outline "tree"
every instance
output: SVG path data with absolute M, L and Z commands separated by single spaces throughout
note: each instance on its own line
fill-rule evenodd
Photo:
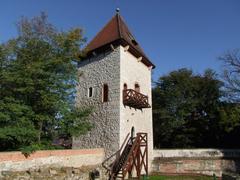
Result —
M 179 69 L 181 70 L 174 71 L 165 76 L 160 77 L 153 90 L 153 109 L 154 131 L 154 142 L 155 146 L 168 148 L 171 147 L 179 148 L 198 147 L 213 147 L 219 146 L 221 135 L 219 127 L 219 120 L 224 118 L 220 118 L 220 114 L 221 100 L 220 102 L 221 93 L 220 88 L 222 84 L 216 77 L 215 73 L 211 70 L 206 70 L 204 75 L 195 75 L 191 70 L 185 69 Z
M 22 18 L 18 24 L 18 30 L 19 34 L 17 38 L 12 39 L 0 46 L 0 133 L 1 150 L 12 149 L 18 149 L 23 146 L 27 146 L 35 144 L 43 144 L 45 141 L 49 143 L 59 133 L 67 135 L 81 134 L 89 130 L 91 126 L 86 122 L 86 118 L 89 113 L 89 111 L 74 108 L 74 98 L 77 75 L 77 63 L 79 60 L 79 55 L 82 54 L 81 47 L 85 41 L 82 34 L 82 30 L 78 28 L 72 29 L 66 32 L 58 31 L 57 28 L 48 22 L 46 14 L 42 13 L 40 17 L 35 17 L 32 19 Z
M 219 58 L 224 64 L 223 79 L 225 83 L 225 91 L 226 99 L 229 101 L 239 103 L 240 101 L 240 49 L 234 49 L 236 50 L 229 51 Z
M 240 135 L 240 102 L 240 49 L 234 49 L 236 50 L 231 50 L 227 52 L 222 56 L 219 59 L 223 62 L 224 66 L 222 74 L 222 79 L 224 83 L 224 87 L 223 89 L 224 93 L 225 107 L 221 109 L 222 118 L 223 117 L 224 117 L 228 116 L 228 119 L 224 118 L 226 120 L 222 120 L 221 126 L 225 127 L 225 130 L 228 132 L 224 138 L 226 139 L 225 142 L 229 147 L 236 147 L 237 142 Z

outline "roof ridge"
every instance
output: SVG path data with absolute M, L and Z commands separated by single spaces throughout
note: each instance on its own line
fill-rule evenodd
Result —
M 135 54 L 136 58 L 137 57 L 143 56 L 143 62 L 149 66 L 154 66 L 149 60 L 141 47 L 138 43 L 133 35 L 125 22 L 119 12 L 117 12 L 111 19 L 97 34 L 88 44 L 85 48 L 88 54 L 101 48 L 103 48 L 107 45 L 111 44 L 111 42 L 114 46 L 120 43 L 120 44 L 125 46 L 129 44 L 130 48 L 129 51 Z
M 117 21 L 118 27 L 119 37 L 122 38 L 122 34 L 121 30 L 120 19 L 121 17 L 118 11 L 116 15 L 117 17 Z

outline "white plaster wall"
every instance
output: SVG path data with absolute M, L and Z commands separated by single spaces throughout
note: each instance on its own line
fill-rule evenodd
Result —
M 229 158 L 239 158 L 240 156 L 240 149 L 154 149 L 153 153 L 153 157 L 156 158 L 202 158 L 200 157 L 209 158 L 224 158 L 222 157 Z
M 120 92 L 121 90 L 120 98 L 120 143 L 121 145 L 126 136 L 131 130 L 132 126 L 136 127 L 135 128 L 135 133 L 140 132 L 144 132 L 148 133 L 148 141 L 149 163 L 152 159 L 153 142 L 152 123 L 152 108 L 145 108 L 141 110 L 128 107 L 128 106 L 124 107 L 123 102 L 123 86 L 125 82 L 129 89 L 134 89 L 135 82 L 140 85 L 140 93 L 148 96 L 150 105 L 152 106 L 151 83 L 151 70 L 145 65 L 141 62 L 138 62 L 136 57 L 127 51 L 121 46 L 120 51 Z

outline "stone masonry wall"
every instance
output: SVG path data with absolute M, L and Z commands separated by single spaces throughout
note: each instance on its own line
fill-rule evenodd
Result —
M 20 152 L 0 152 L 0 180 L 14 180 L 41 179 L 50 179 L 48 180 L 57 179 L 89 179 L 89 173 L 97 169 L 100 173 L 102 179 L 105 179 L 105 173 L 101 167 L 101 164 L 104 158 L 104 149 L 86 149 L 82 150 L 54 150 L 38 151 L 32 154 L 28 157 L 26 157 Z
M 105 52 L 107 53 L 98 54 L 93 58 L 82 61 L 79 67 L 79 73 L 81 74 L 79 78 L 79 84 L 77 88 L 77 97 L 76 101 L 78 107 L 92 107 L 93 111 L 89 119 L 93 126 L 92 130 L 85 135 L 78 137 L 73 138 L 73 149 L 84 148 L 96 148 L 103 147 L 106 151 L 106 156 L 118 150 L 119 148 L 119 129 L 120 111 L 119 107 L 120 95 L 120 90 L 119 86 L 120 82 L 120 48 L 118 47 L 113 51 Z M 109 101 L 102 103 L 102 94 L 103 84 L 107 84 L 109 88 Z M 88 91 L 89 87 L 93 87 L 93 96 L 88 98 Z
M 221 177 L 223 173 L 240 173 L 240 150 L 230 150 L 208 149 L 185 149 L 171 150 L 154 150 L 154 159 L 152 165 L 152 173 L 169 174 L 198 174 L 211 175 L 215 174 L 216 176 Z

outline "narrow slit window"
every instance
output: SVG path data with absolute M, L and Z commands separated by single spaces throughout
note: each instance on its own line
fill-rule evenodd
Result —
M 93 88 L 91 87 L 89 87 L 88 92 L 88 97 L 92 97 L 93 95 Z
M 108 102 L 108 97 L 109 89 L 107 84 L 104 84 L 103 87 L 103 102 Z

